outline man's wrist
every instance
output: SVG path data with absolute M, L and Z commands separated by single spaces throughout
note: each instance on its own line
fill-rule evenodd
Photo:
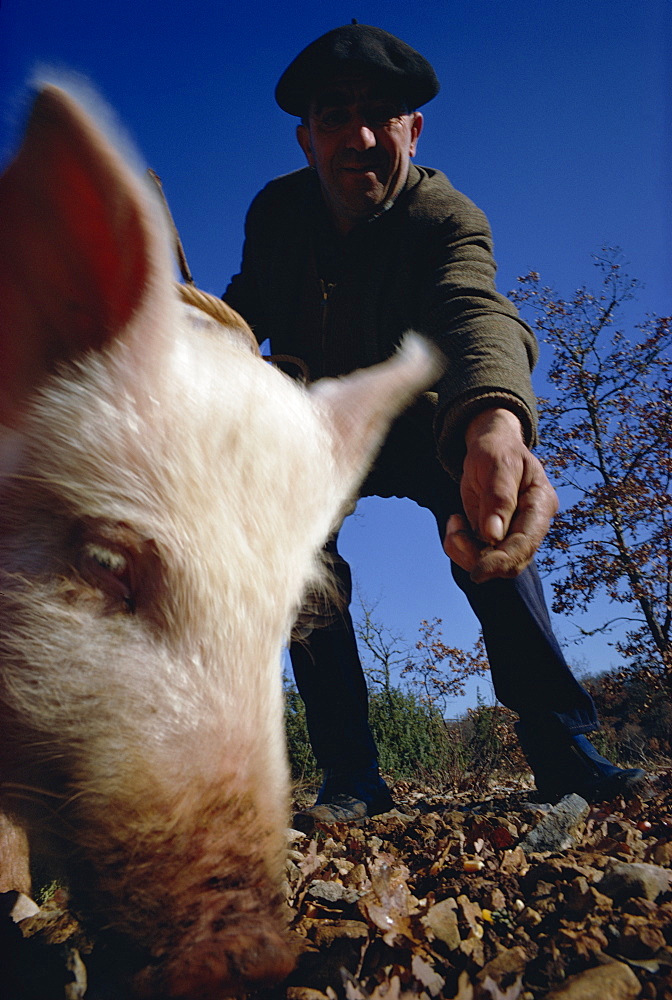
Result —
M 453 406 L 439 409 L 435 422 L 440 461 L 457 483 L 461 479 L 466 451 L 466 431 L 480 414 L 493 410 L 504 410 L 518 420 L 521 428 L 523 441 L 527 448 L 532 448 L 536 441 L 535 425 L 533 415 L 525 404 L 518 396 L 500 391 L 491 391 L 457 403 Z
M 481 411 L 472 418 L 467 427 L 465 434 L 465 442 L 468 449 L 475 440 L 487 434 L 504 434 L 508 436 L 514 436 L 524 444 L 524 432 L 521 422 L 516 414 L 511 410 L 501 407 L 493 407 Z

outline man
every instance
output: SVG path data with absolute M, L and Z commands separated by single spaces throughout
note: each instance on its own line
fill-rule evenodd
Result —
M 631 792 L 645 777 L 640 769 L 621 770 L 600 756 L 584 734 L 599 727 L 592 700 L 572 675 L 553 634 L 533 557 L 558 506 L 555 494 L 531 448 L 536 438 L 536 411 L 529 375 L 538 355 L 534 337 L 511 303 L 495 291 L 491 236 L 485 216 L 438 171 L 411 164 L 424 123 L 418 108 L 433 98 L 440 88 L 431 64 L 404 42 L 376 27 L 354 24 L 332 30 L 304 49 L 283 74 L 275 90 L 279 107 L 301 119 L 296 135 L 309 167 L 271 182 L 255 199 L 248 213 L 242 266 L 224 296 L 250 322 L 260 342 L 269 337 L 274 354 L 299 357 L 313 379 L 369 365 L 389 355 L 405 330 L 411 327 L 434 339 L 446 356 L 447 366 L 436 396 L 428 394 L 395 424 L 361 495 L 409 497 L 433 512 L 455 578 L 481 622 L 497 698 L 519 714 L 518 735 L 542 796 L 555 799 L 573 790 L 595 801 Z M 330 624 L 291 644 L 290 653 L 298 688 L 305 702 L 311 743 L 325 776 L 314 815 L 327 820 L 374 814 L 392 807 L 392 798 L 378 771 L 376 748 L 368 725 L 366 689 L 348 607 L 334 611 Z M 327 548 L 348 605 L 351 594 L 350 572 L 332 539 Z

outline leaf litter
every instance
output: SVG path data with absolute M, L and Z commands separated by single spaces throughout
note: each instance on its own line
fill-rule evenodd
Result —
M 397 782 L 393 792 L 399 807 L 389 813 L 352 824 L 318 824 L 308 833 L 291 831 L 287 869 L 287 912 L 298 961 L 294 973 L 279 987 L 248 994 L 248 1000 L 585 1000 L 596 996 L 608 1000 L 672 1000 L 672 769 L 656 775 L 652 797 L 570 809 L 564 799 L 557 847 L 531 836 L 558 811 L 530 801 L 527 789 L 497 789 L 477 803 L 463 793 L 443 793 L 409 782 Z M 14 984 L 7 994 L 0 964 L 0 996 L 19 1000 L 127 1000 L 96 982 L 87 989 L 87 970 L 95 969 L 102 944 L 87 937 L 68 907 L 67 893 L 59 888 L 39 912 L 13 923 Z

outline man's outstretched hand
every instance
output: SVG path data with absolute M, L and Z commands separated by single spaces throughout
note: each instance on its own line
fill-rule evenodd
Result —
M 461 494 L 466 516 L 454 514 L 448 521 L 444 543 L 445 553 L 478 583 L 495 578 L 515 577 L 530 563 L 547 532 L 552 518 L 558 509 L 558 498 L 541 464 L 524 443 L 518 418 L 510 411 L 497 408 L 479 413 L 470 424 L 465 437 L 467 448 L 461 483 Z

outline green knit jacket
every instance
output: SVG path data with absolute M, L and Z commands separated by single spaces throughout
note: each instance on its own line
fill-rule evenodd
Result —
M 458 477 L 464 452 L 464 431 L 470 419 L 479 411 L 499 404 L 518 414 L 527 444 L 535 443 L 536 407 L 529 376 L 537 358 L 537 341 L 512 304 L 496 291 L 491 231 L 484 213 L 453 187 L 441 172 L 411 164 L 406 187 L 389 209 L 361 223 L 344 237 L 337 235 L 326 210 L 316 174 L 308 168 L 274 179 L 255 197 L 247 216 L 241 272 L 233 278 L 223 298 L 249 321 L 260 343 L 269 337 L 273 354 L 297 355 L 307 363 L 312 378 L 340 374 L 381 361 L 392 353 L 404 332 L 412 328 L 436 341 L 446 358 L 446 371 L 436 387 L 435 406 L 421 408 L 434 419 L 439 455 L 446 468 Z

